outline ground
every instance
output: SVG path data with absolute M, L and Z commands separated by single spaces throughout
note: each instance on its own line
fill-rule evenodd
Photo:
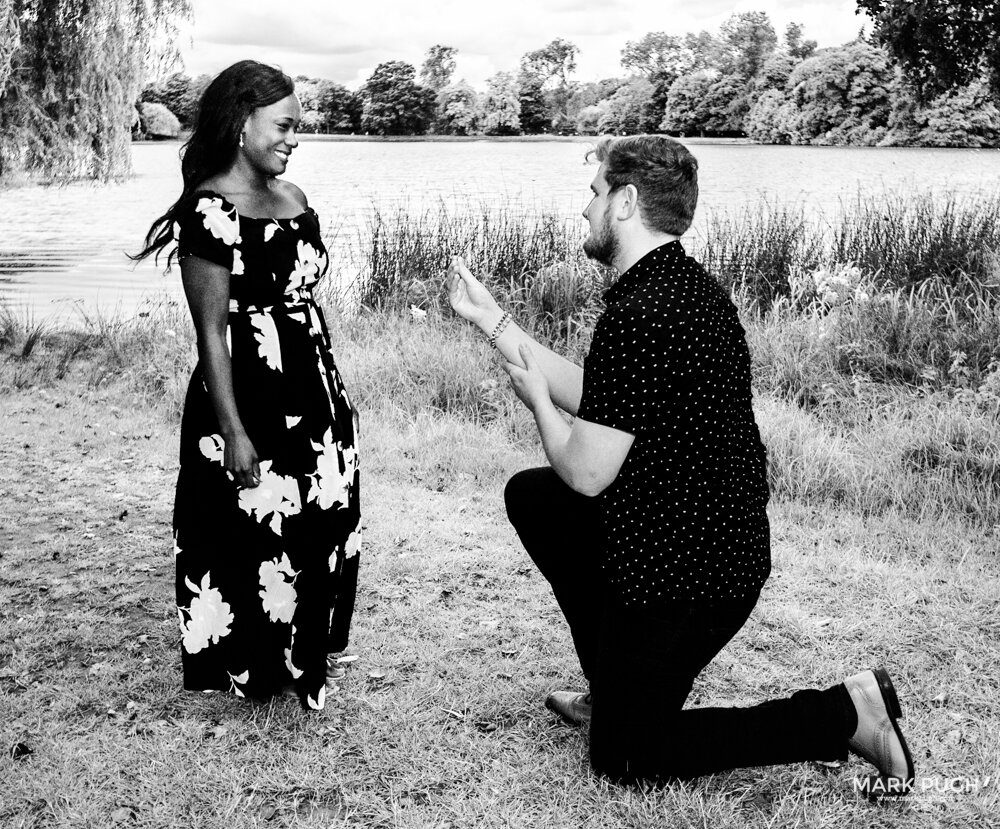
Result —
M 0 495 L 6 506 L 0 545 L 0 825 L 14 827 L 146 826 L 581 827 L 1000 826 L 1000 628 L 996 533 L 956 521 L 920 521 L 889 514 L 870 518 L 790 501 L 772 504 L 774 572 L 748 625 L 699 678 L 689 704 L 750 704 L 803 687 L 824 687 L 858 670 L 884 663 L 897 683 L 917 769 L 917 792 L 901 805 L 871 805 L 855 791 L 854 780 L 872 770 L 859 758 L 831 771 L 811 764 L 743 770 L 647 792 L 610 786 L 588 770 L 585 730 L 563 725 L 541 705 L 547 690 L 582 684 L 567 630 L 543 579 L 535 572 L 502 514 L 502 483 L 516 468 L 541 462 L 536 448 L 512 443 L 502 431 L 440 417 L 398 417 L 388 410 L 366 413 L 363 449 L 365 547 L 348 670 L 322 713 L 305 713 L 291 700 L 254 703 L 221 694 L 193 694 L 181 689 L 170 526 L 178 428 L 160 409 L 122 392 L 69 378 L 47 387 L 13 391 L 0 397 Z

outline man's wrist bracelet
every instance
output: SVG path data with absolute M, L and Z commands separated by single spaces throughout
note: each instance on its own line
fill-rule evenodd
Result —
M 491 347 L 496 347 L 497 339 L 503 331 L 512 320 L 511 314 L 505 311 L 502 317 L 494 328 L 489 337 L 489 343 Z

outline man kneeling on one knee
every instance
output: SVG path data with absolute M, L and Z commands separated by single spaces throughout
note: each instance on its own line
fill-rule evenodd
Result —
M 482 329 L 504 356 L 514 392 L 533 413 L 550 466 L 522 471 L 509 480 L 505 493 L 507 514 L 523 545 L 549 583 L 569 625 L 589 692 L 554 691 L 545 703 L 571 723 L 590 722 L 590 759 L 595 770 L 619 782 L 693 777 L 739 767 L 846 758 L 849 748 L 872 762 L 884 778 L 912 785 L 914 766 L 897 720 L 901 715 L 893 685 L 884 669 L 864 671 L 825 690 L 805 690 L 748 708 L 682 708 L 696 677 L 745 623 L 771 570 L 765 454 L 751 406 L 751 363 L 744 332 L 729 296 L 683 248 L 679 238 L 691 225 L 698 197 L 698 162 L 683 145 L 662 135 L 602 139 L 592 154 L 600 164 L 591 185 L 592 198 L 583 215 L 590 225 L 583 251 L 620 274 L 607 292 L 583 369 L 541 345 L 519 328 L 457 256 L 447 272 L 453 310 Z M 575 418 L 569 425 L 556 407 Z

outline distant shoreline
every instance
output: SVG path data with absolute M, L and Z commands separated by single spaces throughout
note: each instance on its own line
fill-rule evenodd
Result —
M 468 136 L 446 135 L 408 135 L 390 136 L 359 134 L 346 134 L 300 133 L 297 137 L 302 141 L 334 142 L 433 143 L 465 143 L 469 142 L 514 143 L 560 142 L 567 143 L 594 143 L 600 136 L 574 135 L 570 136 L 550 135 L 493 136 L 479 135 Z M 759 143 L 744 137 L 691 137 L 676 137 L 680 142 L 693 145 L 755 145 Z M 165 139 L 132 141 L 132 146 L 155 143 L 185 142 L 191 133 L 183 131 L 177 139 Z

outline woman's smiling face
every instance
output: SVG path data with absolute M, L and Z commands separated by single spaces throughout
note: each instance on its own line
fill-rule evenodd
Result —
M 298 145 L 296 134 L 301 118 L 301 106 L 295 94 L 291 94 L 273 104 L 254 110 L 246 121 L 243 138 L 243 144 L 240 150 L 253 166 L 267 175 L 275 176 L 284 173 L 292 150 Z

